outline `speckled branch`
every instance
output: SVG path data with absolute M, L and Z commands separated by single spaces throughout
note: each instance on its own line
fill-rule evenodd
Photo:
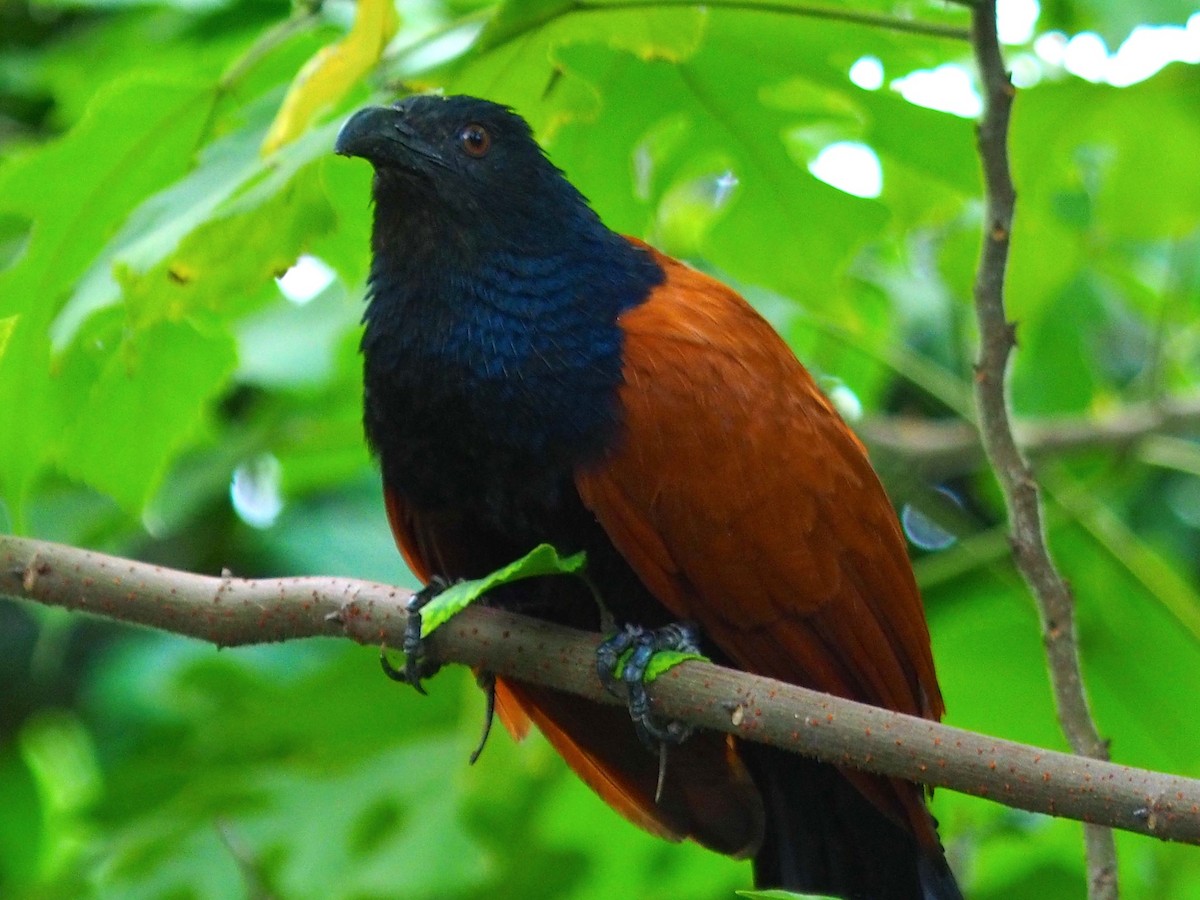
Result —
M 1165 839 L 1200 844 L 1200 781 L 1073 756 L 985 736 L 701 662 L 687 662 L 669 671 L 650 687 L 656 713 L 831 762 L 985 797 L 1014 807 L 1108 825 Z M 196 575 L 41 541 L 0 535 L 0 594 L 137 623 L 227 646 L 273 642 L 313 636 L 344 636 L 363 644 L 400 646 L 403 638 L 408 590 L 344 578 L 291 578 L 260 580 Z M 604 691 L 596 677 L 594 654 L 600 637 L 477 605 L 451 620 L 430 638 L 430 653 L 440 660 L 464 664 L 604 702 L 620 702 Z
M 1015 345 L 1015 326 L 1008 321 L 1004 301 L 1004 284 L 1016 197 L 1010 171 L 1007 143 L 1010 113 L 1015 92 L 1004 64 L 996 28 L 996 1 L 986 0 L 972 9 L 972 42 L 984 95 L 984 116 L 978 128 L 978 149 L 983 168 L 986 198 L 983 245 L 975 287 L 975 306 L 980 332 L 980 350 L 975 372 L 975 393 L 983 445 L 1005 497 L 1015 561 L 1037 599 L 1058 717 L 1063 731 L 1076 754 L 1107 761 L 1107 744 L 1101 739 L 1089 711 L 1080 669 L 1074 618 L 1075 597 L 1055 566 L 1046 542 L 1039 487 L 1013 436 L 1005 378 L 1008 360 Z M 1116 846 L 1110 830 L 1089 824 L 1085 829 L 1090 897 L 1094 900 L 1117 898 Z

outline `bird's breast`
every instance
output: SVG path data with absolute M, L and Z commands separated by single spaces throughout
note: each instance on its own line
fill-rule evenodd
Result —
M 499 524 L 538 517 L 539 510 L 556 507 L 577 466 L 601 455 L 618 428 L 619 337 L 611 338 L 615 365 L 605 365 L 594 338 L 588 343 L 565 327 L 505 327 L 498 316 L 483 314 L 446 323 L 441 331 L 409 342 L 393 336 L 386 348 L 369 331 L 364 340 L 365 429 L 370 443 L 380 459 L 386 482 L 420 507 L 434 509 L 473 509 Z

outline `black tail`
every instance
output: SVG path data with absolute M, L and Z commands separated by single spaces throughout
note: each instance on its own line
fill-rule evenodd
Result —
M 961 892 L 940 850 L 921 847 L 910 833 L 880 812 L 834 767 L 768 747 L 743 745 L 743 753 L 763 796 L 766 809 L 766 836 L 754 860 L 755 886 L 761 888 L 777 888 L 825 894 L 855 900 L 962 900 Z

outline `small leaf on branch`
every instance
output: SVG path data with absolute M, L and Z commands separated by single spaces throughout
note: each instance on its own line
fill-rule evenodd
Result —
M 660 650 L 655 652 L 646 668 L 643 678 L 644 683 L 649 684 L 668 671 L 684 662 L 690 661 L 711 662 L 708 658 L 701 654 L 697 653 L 669 650 Z M 622 653 L 618 660 L 614 673 L 618 679 L 622 677 L 625 666 L 634 649 L 630 648 Z
M 500 586 L 528 578 L 551 575 L 578 574 L 586 562 L 586 554 L 581 552 L 565 557 L 560 556 L 555 548 L 547 544 L 541 544 L 522 558 L 480 579 L 458 582 L 436 596 L 421 609 L 422 623 L 421 637 L 426 638 L 448 620 L 471 604 L 488 591 Z

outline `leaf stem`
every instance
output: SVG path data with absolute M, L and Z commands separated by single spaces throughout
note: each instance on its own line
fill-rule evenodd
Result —
M 1200 427 L 1200 394 L 1163 398 L 1124 406 L 1096 415 L 1056 416 L 1016 420 L 1013 425 L 1023 452 L 1029 457 L 1048 457 L 1097 449 L 1127 450 L 1149 439 Z M 973 471 L 983 461 L 979 430 L 972 421 L 949 418 L 931 419 L 912 416 L 881 416 L 867 419 L 854 427 L 872 450 L 898 457 L 927 477 L 939 480 Z

